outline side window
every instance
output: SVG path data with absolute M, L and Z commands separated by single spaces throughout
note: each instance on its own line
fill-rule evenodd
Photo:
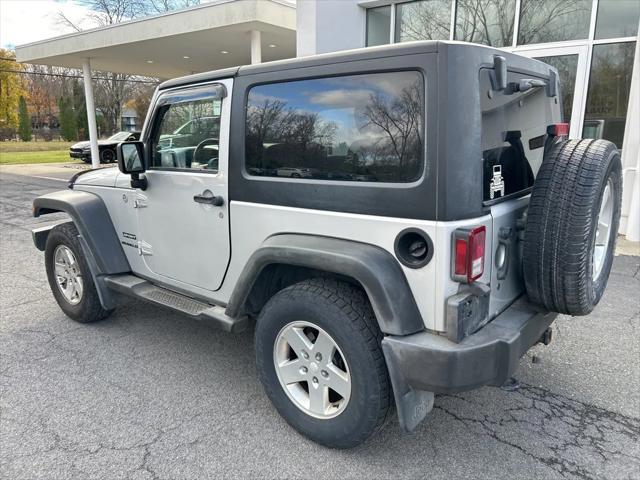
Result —
M 152 153 L 151 166 L 156 168 L 171 169 L 192 169 L 214 171 L 218 171 L 218 157 L 221 103 L 222 99 L 218 97 L 211 97 L 184 101 L 178 101 L 161 106 L 156 119 L 151 141 L 151 149 Z
M 259 176 L 339 181 L 388 182 L 398 183 L 415 181 L 422 175 L 424 164 L 423 146 L 424 124 L 424 83 L 422 75 L 414 71 L 333 77 L 261 85 L 251 88 L 246 109 L 245 156 L 247 174 Z

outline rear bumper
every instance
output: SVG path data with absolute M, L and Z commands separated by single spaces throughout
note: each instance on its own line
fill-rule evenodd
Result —
M 517 369 L 521 356 L 538 341 L 545 331 L 556 318 L 557 314 L 544 311 L 528 302 L 523 296 L 491 322 L 477 332 L 465 338 L 459 343 L 454 343 L 445 337 L 423 332 L 405 336 L 388 336 L 383 339 L 382 346 L 393 385 L 399 412 L 401 423 L 406 430 L 412 430 L 425 415 L 422 411 L 429 410 L 433 400 L 425 397 L 418 392 L 451 393 L 469 390 L 485 385 L 502 385 Z

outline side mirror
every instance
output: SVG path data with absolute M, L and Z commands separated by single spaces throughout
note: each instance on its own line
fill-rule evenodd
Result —
M 144 143 L 136 140 L 131 142 L 122 142 L 117 145 L 117 157 L 119 170 L 123 173 L 131 175 L 131 187 L 140 189 L 145 190 L 147 186 L 147 182 L 145 178 L 140 178 L 139 175 L 145 172 L 144 157 Z

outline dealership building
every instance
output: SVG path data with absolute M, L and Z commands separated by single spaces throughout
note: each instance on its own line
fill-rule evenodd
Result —
M 417 0 L 411 1 L 361 0 L 214 0 L 194 7 L 18 46 L 15 51 L 19 62 L 82 68 L 86 80 L 97 70 L 152 76 L 165 79 L 192 73 L 246 64 L 415 40 L 457 40 L 488 45 L 544 61 L 558 69 L 562 86 L 564 119 L 570 124 L 570 138 L 606 138 L 622 149 L 624 176 L 623 215 L 620 229 L 629 239 L 640 240 L 640 56 L 638 51 L 640 0 Z M 92 82 L 85 81 L 88 108 L 93 109 Z M 97 153 L 95 126 L 90 125 L 94 147 Z

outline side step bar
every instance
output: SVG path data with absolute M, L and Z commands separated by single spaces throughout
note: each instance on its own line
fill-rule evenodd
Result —
M 166 307 L 198 320 L 209 322 L 227 332 L 237 333 L 247 328 L 249 322 L 247 317 L 233 318 L 227 316 L 223 307 L 210 305 L 173 291 L 155 285 L 134 275 L 126 274 L 103 276 L 105 285 L 110 289 L 116 292 L 139 298 L 154 304 Z

